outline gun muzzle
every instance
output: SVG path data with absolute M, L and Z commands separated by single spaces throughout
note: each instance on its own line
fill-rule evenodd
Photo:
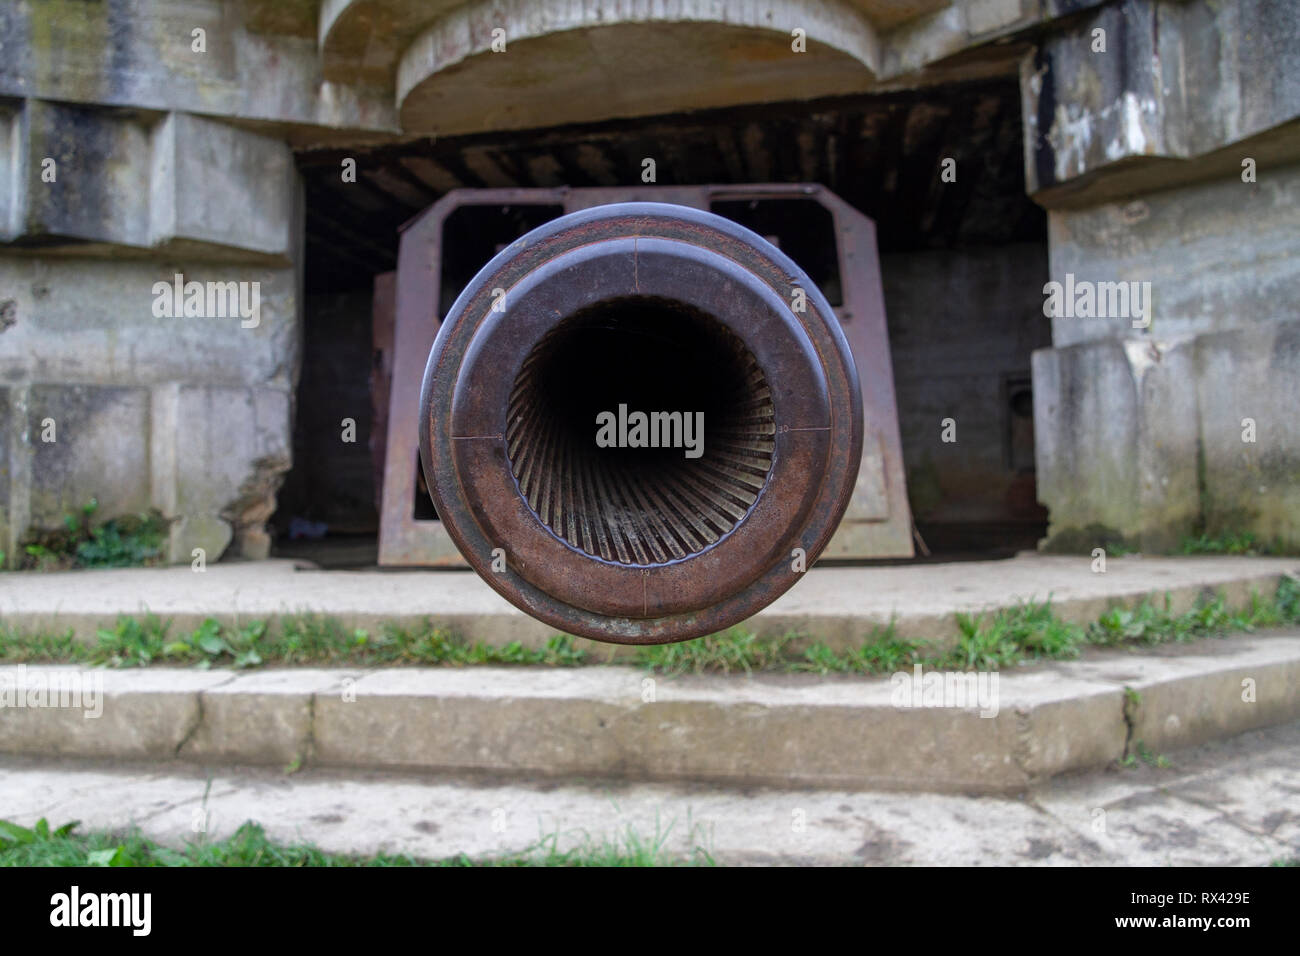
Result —
M 459 296 L 441 327 L 426 366 L 421 402 L 421 458 L 437 514 L 469 564 L 513 605 L 566 633 L 627 645 L 665 643 L 716 633 L 753 615 L 795 584 L 828 542 L 850 500 L 862 455 L 863 409 L 857 373 L 837 316 L 803 271 L 770 243 L 730 220 L 692 208 L 660 203 L 621 203 L 565 215 L 525 235 L 491 260 Z

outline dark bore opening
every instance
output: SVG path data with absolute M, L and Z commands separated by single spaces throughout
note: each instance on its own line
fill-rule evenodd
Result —
M 737 336 L 710 315 L 682 303 L 650 297 L 631 297 L 599 303 L 568 318 L 544 337 L 529 354 L 515 382 L 508 411 L 507 450 L 514 475 L 532 510 L 553 532 L 576 548 L 607 561 L 640 566 L 669 562 L 703 551 L 734 529 L 754 503 L 772 466 L 775 424 L 770 388 L 753 355 Z M 645 427 L 638 433 L 636 412 L 645 415 Z M 635 447 L 657 440 L 661 447 Z

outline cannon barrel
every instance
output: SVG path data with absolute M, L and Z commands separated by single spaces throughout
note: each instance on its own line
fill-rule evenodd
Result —
M 421 460 L 437 514 L 468 563 L 512 604 L 563 632 L 625 645 L 667 643 L 718 632 L 752 615 L 795 584 L 829 540 L 850 500 L 862 454 L 863 414 L 859 382 L 850 349 L 830 304 L 799 267 L 765 239 L 732 221 L 697 209 L 661 203 L 619 203 L 568 214 L 532 231 L 497 254 L 463 290 L 441 326 L 427 362 L 421 397 Z

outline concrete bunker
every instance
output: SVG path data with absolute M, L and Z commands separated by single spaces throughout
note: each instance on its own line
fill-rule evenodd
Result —
M 1024 195 L 1018 90 L 1012 82 L 978 82 L 925 91 L 796 102 L 418 141 L 390 146 L 302 151 L 296 159 L 306 182 L 304 366 L 295 431 L 295 459 L 274 520 L 282 554 L 311 556 L 326 563 L 459 564 L 450 543 L 414 543 L 437 526 L 412 444 L 404 475 L 390 463 L 389 501 L 383 493 L 396 365 L 421 363 L 397 347 L 393 331 L 400 322 L 392 278 L 403 228 L 438 203 L 441 226 L 428 240 L 438 262 L 432 282 L 438 314 L 430 317 L 426 338 L 479 268 L 522 234 L 574 207 L 641 198 L 696 205 L 732 219 L 770 239 L 807 271 L 850 329 L 865 316 L 863 303 L 844 304 L 850 278 L 875 285 L 888 320 L 880 430 L 897 429 L 898 472 L 889 474 L 889 442 L 882 442 L 855 518 L 865 527 L 883 528 L 890 516 L 889 492 L 906 490 L 892 506 L 902 525 L 842 547 L 841 557 L 895 559 L 919 555 L 1006 554 L 1035 545 L 1045 530 L 1045 513 L 1035 500 L 1031 352 L 1050 343 L 1050 325 L 1040 312 L 1047 265 L 1045 214 Z M 877 252 L 847 243 L 849 213 L 865 214 Z M 357 159 L 358 183 L 341 184 L 337 170 L 346 157 Z M 357 442 L 339 443 L 340 420 L 357 419 Z M 383 522 L 403 527 L 380 551 L 379 532 Z M 645 157 L 656 158 L 654 182 L 640 182 Z M 945 159 L 962 171 L 945 183 Z M 364 349 L 372 361 L 345 363 Z M 294 540 L 295 531 L 324 538 Z

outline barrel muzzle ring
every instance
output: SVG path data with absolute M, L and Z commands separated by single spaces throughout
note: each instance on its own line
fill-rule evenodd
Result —
M 636 203 L 600 207 L 559 218 L 529 234 L 490 262 L 460 296 L 444 322 L 429 358 L 422 397 L 421 457 L 437 512 L 467 561 L 511 603 L 566 632 L 617 643 L 659 643 L 701 636 L 743 620 L 791 587 L 829 539 L 852 493 L 862 447 L 862 405 L 853 359 L 830 306 L 797 267 L 764 239 L 721 217 L 677 205 Z

